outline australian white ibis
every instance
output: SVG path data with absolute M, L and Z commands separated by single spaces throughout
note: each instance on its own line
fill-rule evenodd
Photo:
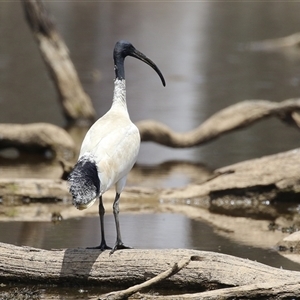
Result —
M 126 102 L 126 88 L 125 83 L 124 60 L 126 56 L 132 56 L 144 62 L 153 68 L 159 76 L 165 87 L 165 82 L 164 77 L 156 65 L 152 61 L 139 51 L 130 43 L 126 41 L 118 41 L 115 46 L 113 55 L 115 72 L 114 93 L 111 107 L 109 111 L 94 123 L 87 133 L 82 143 L 78 161 L 75 166 L 68 179 L 73 200 L 73 204 L 79 209 L 85 209 L 89 207 L 99 198 L 99 210 L 101 233 L 101 242 L 99 246 L 94 248 L 102 250 L 111 249 L 106 243 L 104 229 L 104 218 L 105 210 L 103 204 L 102 195 L 115 184 L 116 194 L 113 206 L 113 212 L 115 220 L 117 236 L 115 246 L 112 248 L 111 253 L 118 249 L 128 248 L 123 243 L 121 237 L 119 221 L 119 205 L 120 195 L 126 183 L 127 176 L 136 161 L 140 146 L 140 136 L 138 128 L 131 121 L 128 112 Z

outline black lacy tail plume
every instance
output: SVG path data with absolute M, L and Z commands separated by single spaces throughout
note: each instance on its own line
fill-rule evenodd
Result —
M 68 178 L 68 181 L 70 185 L 70 192 L 73 197 L 73 203 L 75 206 L 88 204 L 91 200 L 95 199 L 99 194 L 100 190 L 100 182 L 97 169 L 95 162 L 83 156 L 77 163 Z

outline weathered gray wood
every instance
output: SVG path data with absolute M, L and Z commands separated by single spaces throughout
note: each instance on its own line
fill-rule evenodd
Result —
M 294 197 L 300 193 L 300 174 L 298 168 L 298 163 L 300 160 L 300 149 L 295 149 L 290 151 L 251 160 L 228 166 L 217 170 L 202 182 L 196 184 L 192 184 L 179 189 L 164 189 L 137 187 L 127 187 L 122 194 L 122 203 L 142 198 L 144 203 L 147 199 L 157 202 L 159 198 L 163 202 L 188 199 L 192 205 L 195 200 L 198 206 L 208 208 L 213 211 L 245 216 L 257 215 L 259 213 L 266 217 L 274 219 L 278 214 L 277 210 L 271 205 L 271 201 L 276 198 L 279 201 L 284 201 L 289 197 Z M 20 200 L 20 197 L 42 201 L 45 197 L 41 191 L 47 191 L 46 194 L 49 199 L 71 199 L 66 182 L 57 180 L 31 179 L 0 179 L 0 197 L 8 199 L 11 201 L 15 198 Z M 112 190 L 105 194 L 105 200 L 113 200 L 114 194 Z M 134 179 L 135 170 L 133 169 L 130 176 Z M 140 176 L 138 168 L 136 177 Z M 237 205 L 233 205 L 232 201 L 236 201 Z M 270 205 L 266 205 L 265 201 L 269 201 Z
M 91 101 L 88 95 L 84 91 L 81 84 L 74 66 L 69 56 L 69 51 L 62 38 L 57 31 L 45 8 L 40 0 L 24 0 L 22 1 L 26 18 L 36 40 L 39 46 L 40 52 L 49 72 L 58 93 L 60 102 L 62 106 L 65 117 L 70 121 L 76 122 L 81 120 L 90 121 L 94 119 L 96 114 Z
M 33 201 L 42 202 L 46 201 L 50 203 L 51 202 L 61 201 L 71 199 L 71 196 L 68 191 L 68 187 L 66 181 L 58 179 L 57 180 L 47 179 L 11 179 L 0 179 L 0 195 L 2 204 L 5 206 L 17 205 L 29 203 Z
M 192 292 L 224 288 L 216 292 L 204 292 L 203 295 L 217 295 L 229 288 L 228 295 L 235 291 L 240 295 L 241 291 L 247 291 L 250 295 L 256 291 L 269 290 L 269 295 L 276 293 L 270 287 L 281 288 L 285 285 L 291 293 L 287 295 L 299 295 L 292 292 L 299 292 L 300 273 L 296 272 L 273 268 L 256 262 L 218 253 L 192 250 L 177 249 L 171 250 L 140 250 L 134 249 L 117 251 L 111 256 L 108 251 L 102 252 L 98 250 L 76 249 L 45 250 L 28 247 L 21 247 L 0 243 L 0 278 L 1 282 L 13 281 L 21 283 L 41 283 L 65 285 L 71 283 L 74 287 L 76 283 L 109 287 L 116 290 L 143 282 L 167 270 L 172 266 L 185 258 L 190 262 L 174 275 L 158 283 L 157 288 L 188 289 Z
M 174 275 L 180 271 L 190 263 L 191 259 L 190 257 L 187 257 L 174 264 L 171 268 L 140 284 L 137 284 L 124 290 L 112 292 L 105 295 L 101 296 L 101 299 L 109 299 L 113 300 L 122 299 L 126 299 L 132 295 L 140 291 L 145 288 L 149 288 L 160 283 L 170 277 Z
M 280 254 L 289 259 L 296 262 L 296 263 L 300 263 L 300 231 L 297 231 L 285 237 L 276 243 L 276 248 Z
M 165 295 L 163 296 L 147 294 L 138 294 L 131 297 L 128 299 L 139 299 L 150 300 L 154 299 L 161 300 L 181 300 L 192 299 L 190 300 L 198 299 L 205 300 L 248 299 L 266 299 L 270 300 L 291 299 L 299 299 L 300 291 L 300 287 L 299 282 L 295 281 L 296 282 L 269 282 L 250 285 L 215 290 L 198 293 L 183 294 L 167 296 Z M 106 299 L 106 297 L 100 297 L 89 299 L 91 300 L 102 299 Z M 107 298 L 108 300 L 114 300 L 111 298 Z
M 31 124 L 0 124 L 0 149 L 3 149 L 13 147 L 23 150 L 35 152 L 45 152 L 46 150 L 50 150 L 53 156 L 59 160 L 68 161 L 73 161 L 75 158 L 75 146 L 73 141 L 69 134 L 63 129 L 55 125 L 47 123 L 33 123 Z
M 15 279 L 26 282 L 54 283 L 79 282 L 90 284 L 112 285 L 117 284 L 124 287 L 141 282 L 163 272 L 182 259 L 191 257 L 191 261 L 188 266 L 175 275 L 167 279 L 161 286 L 175 285 L 182 287 L 197 289 L 210 287 L 235 286 L 254 284 L 269 281 L 285 281 L 300 280 L 300 273 L 296 272 L 273 268 L 256 262 L 219 253 L 191 250 L 178 249 L 170 250 L 142 250 L 134 249 L 117 251 L 111 256 L 108 251 L 102 252 L 96 249 L 70 249 L 46 250 L 27 247 L 20 247 L 8 244 L 0 243 L 0 280 L 11 280 Z
M 246 127 L 258 121 L 268 117 L 277 117 L 284 121 L 296 126 L 299 127 L 297 122 L 295 119 L 298 117 L 294 113 L 300 110 L 300 99 L 289 99 L 279 103 L 266 100 L 253 100 L 243 101 L 228 107 L 216 113 L 209 118 L 195 129 L 188 132 L 181 133 L 175 132 L 164 124 L 151 120 L 146 120 L 136 123 L 140 131 L 142 141 L 152 141 L 169 147 L 178 148 L 184 148 L 198 146 L 214 139 L 224 134 L 240 128 Z
M 172 199 L 197 199 L 209 201 L 209 209 L 221 212 L 227 211 L 237 215 L 238 211 L 244 216 L 258 213 L 259 211 L 270 218 L 274 218 L 277 214 L 276 210 L 272 210 L 272 205 L 266 205 L 265 200 L 270 204 L 275 197 L 278 201 L 286 199 L 300 194 L 300 174 L 299 169 L 300 153 L 300 149 L 294 149 L 294 150 L 250 160 L 231 165 L 217 170 L 215 172 L 217 176 L 212 179 L 196 185 L 189 185 L 179 190 L 174 189 L 165 190 L 160 193 L 160 198 L 165 200 Z M 234 200 L 239 200 L 240 206 L 231 205 Z
M 197 128 L 189 132 L 183 133 L 178 133 L 174 132 L 163 124 L 153 121 L 142 121 L 137 123 L 143 141 L 153 141 L 167 146 L 176 148 L 189 147 L 200 145 L 216 138 L 223 134 L 252 124 L 252 123 L 267 117 L 276 116 L 285 121 L 299 128 L 299 122 L 297 112 L 300 108 L 300 99 L 291 99 L 278 103 L 260 100 L 244 101 L 226 108 L 215 114 Z M 26 148 L 26 142 L 29 148 L 33 144 L 37 144 L 33 138 L 26 140 L 31 133 L 23 135 L 22 128 L 13 127 L 11 124 L 7 125 L 3 124 L 2 129 L 4 137 L 0 141 L 0 147 L 3 148 L 9 140 L 13 141 L 15 145 L 21 145 Z M 51 147 L 51 143 L 55 145 L 56 139 L 50 139 L 48 143 L 42 133 L 38 133 L 37 125 L 33 125 L 27 126 L 23 125 L 25 130 L 31 129 L 35 131 L 33 134 L 37 141 L 41 142 Z M 76 147 L 70 142 L 71 137 L 66 137 L 66 142 L 74 152 Z M 51 125 L 44 124 L 43 127 L 51 128 Z M 61 142 L 58 135 L 58 140 Z

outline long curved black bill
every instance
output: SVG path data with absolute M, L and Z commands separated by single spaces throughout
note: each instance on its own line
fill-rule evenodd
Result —
M 165 80 L 161 72 L 154 62 L 147 57 L 142 53 L 139 51 L 135 49 L 129 54 L 128 55 L 136 58 L 142 61 L 150 66 L 156 71 L 160 78 L 162 82 L 163 86 L 166 86 Z

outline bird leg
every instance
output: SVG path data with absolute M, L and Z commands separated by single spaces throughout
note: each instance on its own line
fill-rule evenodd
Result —
M 124 249 L 130 249 L 130 247 L 125 246 L 122 241 L 120 229 L 119 218 L 119 205 L 120 195 L 121 194 L 117 193 L 116 194 L 113 206 L 113 213 L 114 215 L 116 228 L 117 236 L 116 242 L 114 247 L 111 251 L 110 254 L 113 254 L 115 250 Z
M 111 247 L 107 246 L 105 238 L 104 227 L 104 219 L 105 209 L 103 205 L 102 195 L 101 197 L 100 195 L 99 200 L 99 212 L 100 220 L 101 238 L 101 242 L 99 246 L 93 247 L 89 247 L 86 249 L 99 249 L 102 251 L 109 249 L 113 249 Z

